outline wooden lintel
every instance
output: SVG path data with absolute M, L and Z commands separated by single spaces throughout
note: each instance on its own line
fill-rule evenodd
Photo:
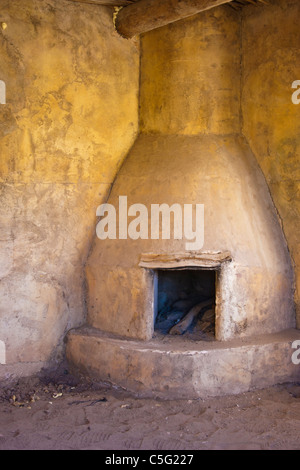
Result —
M 132 38 L 132 37 L 149 31 L 209 9 L 216 7 L 223 4 L 229 3 L 233 0 L 140 0 L 131 5 L 126 6 L 119 11 L 115 22 L 116 28 L 120 35 L 126 38 Z
M 189 252 L 170 254 L 156 254 L 150 253 L 142 254 L 140 258 L 139 266 L 144 268 L 153 269 L 219 269 L 224 262 L 228 262 L 232 260 L 229 250 L 224 252 Z

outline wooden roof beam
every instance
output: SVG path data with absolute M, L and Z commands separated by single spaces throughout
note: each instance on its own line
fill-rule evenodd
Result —
M 140 0 L 130 5 L 123 7 L 118 13 L 115 22 L 116 29 L 120 35 L 126 38 L 132 38 L 132 37 L 149 31 L 209 9 L 216 7 L 223 4 L 229 3 L 233 0 Z
M 130 0 L 70 0 L 72 1 L 81 3 L 98 5 L 111 6 L 125 6 L 130 5 L 134 2 Z

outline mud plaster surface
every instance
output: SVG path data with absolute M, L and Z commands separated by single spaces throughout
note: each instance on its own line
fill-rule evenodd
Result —
M 250 392 L 235 396 L 201 400 L 165 400 L 142 398 L 104 384 L 93 384 L 80 381 L 64 371 L 58 376 L 24 379 L 17 384 L 4 387 L 0 391 L 0 450 L 129 450 L 175 450 L 299 450 L 300 426 L 300 384 L 282 385 L 263 390 Z

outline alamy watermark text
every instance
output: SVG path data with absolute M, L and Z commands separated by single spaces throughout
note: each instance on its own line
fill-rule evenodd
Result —
M 150 210 L 143 204 L 136 203 L 128 207 L 127 196 L 119 196 L 118 213 L 118 225 L 117 222 L 117 211 L 114 205 L 106 203 L 101 205 L 97 208 L 96 215 L 101 218 L 97 225 L 96 230 L 98 238 L 102 240 L 109 239 L 113 240 L 129 238 L 133 240 L 142 239 L 150 239 L 155 240 L 159 239 L 168 240 L 172 238 L 178 240 L 188 240 L 185 244 L 185 248 L 192 251 L 202 249 L 204 242 L 204 204 L 185 204 L 181 205 L 176 203 L 170 206 L 167 204 L 151 204 Z

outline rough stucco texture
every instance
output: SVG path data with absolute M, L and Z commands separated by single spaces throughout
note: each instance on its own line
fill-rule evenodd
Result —
M 271 194 L 282 222 L 283 228 L 294 263 L 296 276 L 296 302 L 298 313 L 298 326 L 300 326 L 300 169 L 300 105 L 292 104 L 292 83 L 296 80 L 300 80 L 299 58 L 300 52 L 300 31 L 299 27 L 300 9 L 300 4 L 298 0 L 272 0 L 271 5 L 258 8 L 247 7 L 243 12 L 243 76 L 242 105 L 244 125 L 243 132 L 247 138 L 263 171 L 269 186 Z
M 5 81 L 7 89 L 7 104 L 0 107 L 0 340 L 5 342 L 7 366 L 1 366 L 0 374 L 7 374 L 21 363 L 39 366 L 59 354 L 66 331 L 82 322 L 85 313 L 83 267 L 95 228 L 96 208 L 105 198 L 119 166 L 135 138 L 138 122 L 139 41 L 124 41 L 113 29 L 111 8 L 85 5 L 62 0 L 15 0 L 1 2 L 0 23 L 6 23 L 7 27 L 0 29 L 0 79 Z
M 142 56 L 141 79 L 141 132 L 157 132 L 165 134 L 183 134 L 187 135 L 240 133 L 240 24 L 239 15 L 230 8 L 226 7 L 219 7 L 150 32 L 142 36 L 141 49 Z

